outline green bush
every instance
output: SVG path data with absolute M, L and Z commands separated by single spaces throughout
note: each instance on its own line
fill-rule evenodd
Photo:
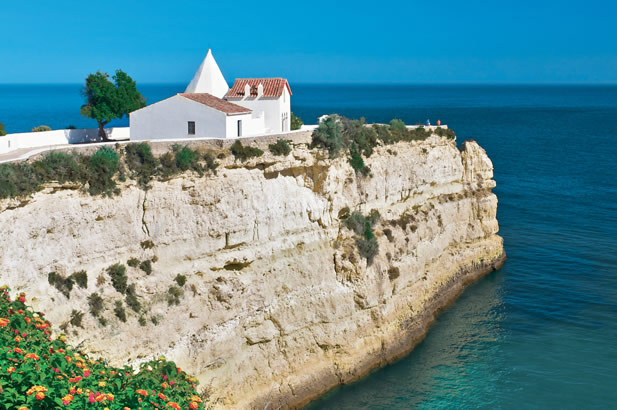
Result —
M 154 247 L 155 246 L 153 242 L 154 241 L 149 240 L 145 240 L 140 243 L 140 245 L 142 248 L 143 249 L 150 249 Z
M 70 298 L 70 294 L 74 284 L 73 278 L 69 276 L 68 278 L 64 277 L 63 275 L 56 272 L 50 272 L 48 275 L 48 283 L 53 286 L 65 296 L 65 297 Z
M 291 149 L 288 143 L 288 141 L 282 139 L 278 139 L 276 143 L 272 144 L 269 145 L 269 149 L 272 154 L 279 156 L 287 156 L 291 151 Z
M 204 159 L 206 163 L 206 169 L 210 171 L 215 175 L 217 174 L 216 168 L 217 169 L 219 165 L 216 161 L 214 155 L 211 151 L 207 151 L 204 155 Z
M 83 312 L 75 310 L 72 310 L 69 322 L 72 326 L 78 327 L 82 327 Z
M 152 264 L 151 260 L 145 260 L 141 262 L 139 266 L 141 270 L 145 272 L 148 276 L 149 275 L 152 273 Z
M 174 279 L 174 280 L 181 288 L 186 282 L 186 276 L 181 274 L 178 274 Z
M 291 114 L 290 129 L 293 130 L 299 130 L 302 126 L 304 124 L 302 119 L 301 118 L 297 116 L 292 112 Z
M 126 298 L 126 303 L 131 309 L 137 313 L 141 312 L 141 304 L 138 299 L 136 294 L 135 285 L 136 284 L 132 284 L 127 287 Z
M 39 125 L 41 126 L 34 127 L 32 130 L 32 132 L 38 132 L 51 131 L 51 129 L 49 126 L 45 125 Z
M 340 117 L 335 114 L 329 116 L 320 122 L 318 127 L 312 132 L 312 141 L 311 146 L 312 148 L 319 147 L 327 149 L 329 152 L 331 157 L 334 157 L 344 145 L 342 131 L 343 133 L 343 126 Z
M 379 221 L 380 217 L 379 213 L 375 209 L 366 217 L 358 212 L 353 212 L 344 222 L 345 226 L 356 234 L 355 242 L 359 252 L 362 257 L 366 258 L 369 265 L 372 264 L 374 258 L 378 253 L 378 243 L 373 233 L 373 226 Z
M 350 164 L 355 171 L 361 175 L 366 176 L 370 174 L 370 168 L 366 166 L 363 159 L 361 155 L 355 147 L 350 150 L 350 155 L 349 160 Z
M 407 129 L 406 125 L 402 120 L 398 119 L 392 119 L 390 122 L 390 131 L 393 132 L 403 133 L 407 131 Z
M 30 194 L 39 190 L 41 182 L 40 176 L 35 171 L 31 164 L 25 163 L 20 163 L 0 164 L 0 199 L 11 197 L 20 197 Z
M 3 124 L 3 123 L 0 122 L 0 136 L 4 136 L 7 135 L 7 131 L 6 133 L 5 128 Z
M 145 318 L 146 317 L 140 316 L 138 319 L 138 321 L 139 325 L 143 327 L 146 326 L 147 322 Z
M 184 292 L 180 287 L 172 285 L 168 290 L 167 301 L 169 306 L 174 305 L 179 305 L 180 303 L 180 299 L 184 294 Z
M 71 182 L 83 182 L 83 175 L 80 167 L 74 156 L 63 152 L 52 151 L 46 154 L 41 160 L 37 161 L 32 164 L 42 181 L 56 181 L 60 183 Z
M 375 257 L 378 253 L 379 249 L 378 244 L 374 237 L 369 239 L 363 238 L 356 238 L 356 245 L 358 249 L 359 253 L 362 257 L 366 258 L 368 265 L 371 265 Z
M 176 165 L 176 160 L 174 154 L 170 152 L 164 154 L 159 158 L 160 166 L 159 171 L 159 175 L 165 179 L 166 179 L 178 173 L 179 171 Z
M 389 127 L 385 125 L 373 124 L 373 130 L 375 131 L 377 139 L 383 142 L 383 144 L 388 145 L 393 144 L 399 141 L 401 139 L 392 135 Z
M 91 195 L 104 194 L 111 195 L 112 190 L 116 187 L 113 177 L 117 171 L 119 166 L 119 156 L 116 151 L 108 147 L 101 147 L 98 151 L 89 158 L 87 166 L 88 166 L 88 173 L 87 177 L 89 186 L 89 191 Z
M 135 258 L 136 257 L 132 257 L 127 261 L 127 265 L 134 268 L 138 266 L 139 266 L 140 262 L 139 259 Z
M 72 274 L 70 277 L 76 284 L 82 288 L 87 288 L 88 278 L 86 270 L 82 270 Z
M 116 263 L 116 264 L 109 266 L 106 270 L 107 274 L 111 277 L 112 285 L 119 293 L 125 294 L 127 289 L 127 284 L 128 278 L 126 274 L 126 268 L 124 265 Z
M 202 171 L 197 161 L 199 157 L 199 153 L 191 149 L 186 145 L 182 147 L 175 143 L 172 147 L 174 154 L 176 166 L 179 170 L 184 171 L 191 169 L 201 173 Z
M 342 117 L 341 120 L 343 128 L 342 134 L 343 136 L 344 145 L 350 149 L 356 149 L 359 154 L 369 157 L 373 152 L 374 147 L 378 145 L 378 141 L 376 132 L 373 127 L 368 127 L 364 118 L 357 120 L 352 120 Z
M 88 296 L 88 304 L 90 309 L 90 313 L 94 316 L 97 317 L 101 313 L 104 311 L 104 303 L 103 298 L 97 293 L 95 292 Z
M 231 152 L 233 156 L 243 162 L 250 158 L 257 157 L 263 155 L 263 151 L 257 148 L 247 146 L 243 146 L 241 142 L 237 139 L 231 147 Z
M 136 180 L 142 188 L 147 189 L 149 184 L 156 172 L 158 164 L 158 162 L 153 155 L 149 144 L 144 142 L 145 143 L 130 143 L 125 146 L 125 162 L 128 168 L 131 172 L 131 177 Z
M 126 322 L 127 318 L 125 309 L 121 300 L 119 300 L 115 302 L 114 313 L 119 320 L 123 322 Z
M 456 135 L 454 131 L 448 128 L 444 128 L 438 127 L 435 129 L 435 133 L 439 136 L 444 137 L 444 136 L 448 138 L 449 139 L 455 139 Z

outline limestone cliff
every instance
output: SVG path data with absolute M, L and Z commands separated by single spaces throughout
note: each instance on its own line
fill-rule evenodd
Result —
M 125 183 L 120 195 L 110 198 L 92 197 L 69 187 L 49 187 L 26 200 L 0 201 L 0 281 L 33 297 L 35 308 L 46 311 L 53 324 L 65 322 L 73 310 L 84 311 L 83 328 L 68 326 L 69 340 L 92 354 L 107 356 L 115 365 L 163 354 L 200 379 L 202 388 L 208 388 L 212 405 L 230 408 L 298 407 L 338 384 L 351 381 L 407 352 L 423 336 L 435 313 L 459 293 L 463 286 L 501 263 L 504 255 L 496 218 L 497 198 L 493 193 L 492 162 L 476 142 L 465 142 L 459 151 L 454 141 L 434 136 L 425 141 L 379 147 L 367 160 L 372 176 L 358 177 L 345 158 L 332 159 L 306 146 L 309 134 L 294 134 L 294 149 L 288 157 L 263 156 L 240 165 L 229 155 L 221 161 L 217 176 L 184 175 L 166 182 L 155 182 L 147 193 L 130 183 Z M 152 275 L 135 268 L 128 268 L 129 283 L 134 283 L 148 323 L 141 327 L 134 312 L 124 324 L 113 315 L 113 302 L 123 298 L 111 285 L 104 268 L 133 257 L 143 260 L 156 256 Z M 374 229 L 380 250 L 370 267 L 358 253 L 352 232 L 342 225 L 341 218 L 356 209 L 365 214 L 377 209 L 382 217 Z M 69 299 L 47 283 L 49 271 L 66 275 L 84 268 L 88 274 L 88 289 L 74 287 Z M 87 295 L 99 291 L 106 302 L 108 325 L 103 327 L 88 312 Z M 188 277 L 179 305 L 168 306 L 167 291 L 178 273 Z

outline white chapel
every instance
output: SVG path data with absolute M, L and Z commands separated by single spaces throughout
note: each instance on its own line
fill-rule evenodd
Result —
M 207 55 L 184 92 L 130 113 L 130 140 L 184 139 L 191 138 L 234 138 L 288 132 L 290 128 L 290 98 L 292 94 L 288 81 L 282 78 L 252 78 L 236 79 L 231 90 L 209 49 Z

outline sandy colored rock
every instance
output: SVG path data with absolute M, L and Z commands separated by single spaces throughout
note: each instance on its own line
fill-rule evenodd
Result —
M 209 390 L 211 404 L 222 408 L 271 408 L 300 406 L 340 383 L 348 382 L 405 354 L 420 340 L 437 311 L 452 300 L 466 285 L 497 266 L 504 259 L 502 239 L 497 234 L 497 198 L 493 193 L 492 162 L 476 142 L 465 142 L 460 152 L 453 141 L 434 136 L 425 141 L 378 147 L 367 161 L 372 177 L 358 177 L 345 158 L 332 159 L 299 143 L 288 157 L 276 157 L 269 153 L 241 165 L 227 155 L 214 176 L 184 175 L 166 182 L 154 182 L 146 193 L 130 182 L 123 185 L 121 194 L 112 198 L 91 197 L 75 189 L 48 188 L 25 200 L 0 201 L 1 281 L 31 297 L 35 308 L 46 312 L 54 325 L 65 323 L 73 309 L 88 312 L 87 296 L 96 291 L 104 297 L 109 324 L 104 328 L 89 314 L 84 315 L 83 328 L 68 327 L 69 341 L 91 353 L 109 358 L 111 364 L 134 363 L 162 354 L 199 378 L 202 387 Z M 128 323 L 120 323 L 113 314 L 113 303 L 124 297 L 114 290 L 104 268 L 134 257 L 142 260 L 156 258 L 151 276 L 136 268 L 127 268 L 130 283 L 135 283 L 148 325 L 140 327 L 137 314 L 129 310 Z M 367 214 L 375 208 L 382 217 L 374 230 L 380 250 L 371 266 L 358 253 L 353 233 L 343 226 L 339 217 L 355 210 Z M 67 275 L 84 268 L 88 273 L 88 289 L 74 288 L 69 299 L 48 284 L 47 275 L 52 271 Z M 178 273 L 187 277 L 179 305 L 168 305 L 168 291 Z M 150 240 L 154 247 L 141 246 Z

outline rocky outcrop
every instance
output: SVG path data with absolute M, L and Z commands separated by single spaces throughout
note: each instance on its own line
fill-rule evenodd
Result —
M 1 282 L 30 295 L 36 308 L 47 312 L 52 323 L 65 323 L 73 310 L 88 312 L 87 296 L 97 291 L 105 298 L 107 327 L 86 313 L 82 329 L 66 325 L 69 340 L 92 354 L 108 357 L 113 364 L 134 362 L 163 354 L 200 379 L 201 387 L 209 391 L 211 405 L 229 408 L 299 407 L 338 384 L 350 381 L 405 354 L 421 339 L 437 311 L 447 305 L 468 283 L 497 267 L 504 259 L 502 239 L 497 235 L 497 197 L 493 194 L 492 163 L 478 143 L 465 141 L 459 151 L 452 140 L 433 136 L 425 141 L 378 147 L 366 163 L 371 168 L 371 177 L 357 176 L 345 158 L 331 159 L 303 144 L 309 135 L 294 135 L 295 147 L 288 157 L 263 156 L 241 165 L 228 156 L 222 160 L 217 175 L 186 175 L 164 182 L 155 182 L 147 193 L 128 182 L 114 198 L 91 197 L 69 187 L 49 187 L 26 200 L 8 200 L 0 203 Z M 115 263 L 125 263 L 130 258 L 155 260 L 150 276 L 138 268 L 128 268 L 129 283 L 134 283 L 143 311 L 139 314 L 130 311 L 126 324 L 114 317 L 113 304 L 124 296 L 114 290 L 104 269 Z M 366 214 L 375 209 L 382 215 L 374 230 L 380 249 L 371 266 L 358 252 L 353 233 L 343 226 L 340 220 L 354 210 Z M 88 272 L 88 288 L 74 287 L 69 299 L 47 282 L 49 271 L 67 276 L 83 268 Z M 187 277 L 178 304 L 170 304 L 168 291 L 178 273 Z

